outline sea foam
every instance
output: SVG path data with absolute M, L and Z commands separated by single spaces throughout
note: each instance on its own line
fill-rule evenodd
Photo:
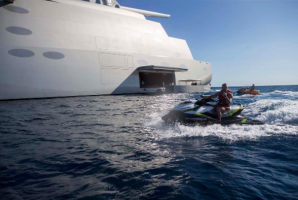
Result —
M 298 112 L 297 101 L 291 100 L 280 100 L 264 99 L 252 103 L 247 106 L 243 112 L 244 115 L 248 116 L 255 117 L 255 119 L 271 124 L 298 124 Z
M 237 125 L 223 126 L 215 124 L 216 125 L 202 126 L 188 126 L 180 124 L 170 125 L 166 125 L 156 113 L 144 124 L 152 128 L 155 128 L 154 132 L 157 138 L 161 139 L 165 138 L 186 137 L 205 137 L 212 136 L 220 138 L 223 140 L 233 141 L 244 140 L 256 140 L 261 137 L 265 137 L 277 135 L 298 135 L 298 126 L 288 125 L 277 125 L 273 124 L 257 125 Z

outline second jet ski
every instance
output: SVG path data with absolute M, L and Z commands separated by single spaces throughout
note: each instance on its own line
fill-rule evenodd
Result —
M 257 120 L 249 119 L 240 114 L 244 108 L 243 104 L 231 105 L 229 109 L 222 114 L 222 121 L 217 120 L 216 103 L 213 99 L 209 98 L 207 99 L 203 99 L 195 101 L 188 101 L 181 103 L 169 111 L 170 112 L 161 118 L 167 123 L 172 123 L 179 122 L 189 124 L 205 125 L 218 124 L 225 125 L 238 124 L 242 125 L 244 124 L 257 125 L 261 125 L 265 123 Z

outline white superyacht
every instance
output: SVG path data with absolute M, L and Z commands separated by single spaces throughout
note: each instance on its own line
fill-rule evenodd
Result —
M 194 60 L 185 40 L 169 37 L 160 23 L 146 20 L 145 16 L 170 18 L 169 15 L 148 11 L 130 8 L 121 6 L 116 0 L 90 0 L 90 2 L 78 0 L 0 0 L 0 100 L 43 98 L 98 95 L 163 92 L 200 92 L 208 89 L 212 78 L 211 64 L 206 62 Z

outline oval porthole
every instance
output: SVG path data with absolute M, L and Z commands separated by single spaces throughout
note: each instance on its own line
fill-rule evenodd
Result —
M 28 29 L 20 27 L 12 26 L 11 27 L 7 27 L 6 30 L 11 33 L 19 35 L 31 35 L 32 33 L 32 31 Z
M 11 49 L 13 50 L 9 50 L 8 52 L 10 55 L 22 58 L 31 57 L 35 55 L 34 52 L 31 51 L 26 49 Z
M 6 6 L 3 8 L 11 12 L 22 14 L 28 14 L 29 12 L 29 11 L 23 8 L 17 6 L 12 5 Z
M 50 59 L 62 59 L 66 56 L 65 55 L 59 52 L 49 51 L 51 52 L 47 52 L 43 53 L 43 56 Z

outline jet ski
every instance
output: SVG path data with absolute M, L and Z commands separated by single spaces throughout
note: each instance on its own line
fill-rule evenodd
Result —
M 238 90 L 237 93 L 240 94 L 249 94 L 256 95 L 260 95 L 260 91 L 258 90 L 251 90 L 253 91 L 249 90 L 247 89 L 249 88 L 242 88 Z
M 165 115 L 161 118 L 167 123 L 172 123 L 179 122 L 184 124 L 205 125 L 219 124 L 224 125 L 238 124 L 241 125 L 261 125 L 265 123 L 257 120 L 249 119 L 240 114 L 244 108 L 243 104 L 231 105 L 229 109 L 222 113 L 222 121 L 218 120 L 217 112 L 216 110 L 217 102 L 210 98 L 203 98 L 200 100 L 183 102 L 178 105 L 171 110 Z

